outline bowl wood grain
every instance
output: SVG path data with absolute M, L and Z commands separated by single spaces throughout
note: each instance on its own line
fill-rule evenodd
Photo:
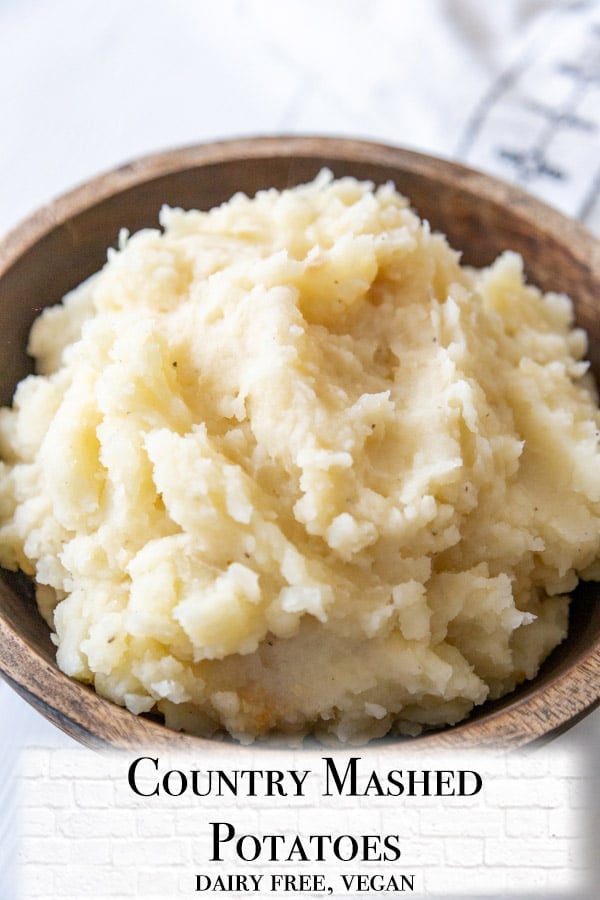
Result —
M 515 188 L 456 164 L 399 149 L 361 141 L 315 137 L 278 137 L 219 142 L 172 151 L 137 160 L 88 182 L 31 215 L 0 243 L 0 404 L 10 404 L 15 384 L 32 369 L 24 348 L 31 323 L 43 307 L 60 301 L 63 295 L 104 264 L 107 247 L 115 245 L 120 228 L 134 232 L 143 227 L 156 227 L 161 205 L 207 209 L 228 199 L 236 190 L 251 194 L 264 187 L 283 188 L 312 179 L 324 165 L 337 176 L 350 175 L 380 183 L 391 180 L 434 229 L 447 233 L 450 243 L 463 251 L 463 262 L 478 266 L 490 263 L 503 249 L 513 249 L 524 257 L 528 279 L 543 289 L 566 292 L 574 300 L 577 322 L 589 332 L 591 368 L 600 377 L 600 244 L 579 225 Z M 37 611 L 30 582 L 22 575 L 2 571 L 0 586 L 0 671 L 15 690 L 50 720 L 85 745 L 133 749 L 146 745 L 175 749 L 219 747 L 215 742 L 176 733 L 150 717 L 137 717 L 96 695 L 93 690 L 68 678 L 57 669 L 48 629 Z M 572 603 L 569 636 L 544 664 L 537 678 L 501 700 L 483 705 L 462 724 L 413 739 L 410 744 L 430 749 L 470 746 L 517 747 L 558 734 L 600 703 L 600 588 L 590 584 L 578 587 Z

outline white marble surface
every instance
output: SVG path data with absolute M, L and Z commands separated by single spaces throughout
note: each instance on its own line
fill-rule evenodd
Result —
M 128 0 L 0 0 L 0 231 L 5 231 L 34 208 L 85 179 L 137 155 L 189 143 L 233 136 L 287 132 L 347 135 L 380 140 L 454 158 L 514 180 L 600 231 L 598 192 L 600 184 L 600 3 L 554 3 L 543 0 L 505 0 L 500 4 L 466 0 L 423 0 L 413 3 L 390 0 Z M 0 683 L 0 767 L 10 767 L 21 748 L 43 742 L 67 747 L 72 743 Z M 558 740 L 593 749 L 600 736 L 600 710 Z M 6 857 L 12 832 L 0 790 L 0 848 Z

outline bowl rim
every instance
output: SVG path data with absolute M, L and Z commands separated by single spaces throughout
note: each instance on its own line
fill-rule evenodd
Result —
M 523 218 L 545 234 L 565 243 L 565 234 L 583 243 L 583 256 L 589 257 L 591 269 L 600 268 L 600 243 L 584 225 L 519 187 L 492 175 L 450 159 L 380 142 L 346 137 L 282 134 L 276 135 L 242 137 L 191 144 L 142 155 L 131 159 L 98 174 L 61 193 L 24 217 L 0 238 L 0 277 L 32 245 L 54 228 L 64 224 L 67 220 L 104 200 L 150 180 L 190 168 L 269 157 L 278 158 L 294 156 L 308 158 L 331 157 L 341 162 L 399 167 L 430 179 L 433 170 L 440 181 L 446 184 L 460 184 L 462 190 L 478 195 L 489 201 L 518 208 Z
M 515 186 L 450 160 L 378 142 L 325 136 L 276 135 L 239 138 L 190 145 L 141 156 L 87 180 L 31 213 L 0 240 L 0 279 L 28 251 L 54 229 L 67 223 L 72 217 L 112 197 L 151 180 L 185 170 L 231 162 L 250 162 L 254 159 L 301 157 L 394 168 L 452 185 L 489 202 L 518 208 L 520 216 L 538 231 L 570 249 L 577 247 L 577 258 L 600 277 L 600 242 L 580 224 Z M 95 693 L 93 689 L 70 678 L 49 662 L 13 627 L 0 610 L 0 673 L 15 690 L 58 727 L 88 746 L 132 749 L 147 745 L 176 749 L 219 749 L 220 741 L 175 732 L 150 719 L 136 716 Z M 432 750 L 466 747 L 489 747 L 513 749 L 556 737 L 600 704 L 600 633 L 593 646 L 552 676 L 539 690 L 509 702 L 485 715 L 410 740 L 410 747 Z M 391 741 L 396 749 L 401 745 L 398 739 Z

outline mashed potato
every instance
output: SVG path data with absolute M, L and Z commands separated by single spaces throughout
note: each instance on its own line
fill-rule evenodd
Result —
M 158 709 L 171 726 L 207 735 L 224 729 L 243 741 L 271 732 L 318 735 L 354 741 L 457 722 L 488 697 L 496 698 L 537 673 L 540 663 L 567 633 L 568 597 L 582 572 L 593 575 L 600 544 L 599 417 L 594 389 L 585 372 L 586 336 L 573 326 L 570 300 L 525 285 L 520 257 L 506 252 L 488 270 L 465 270 L 442 236 L 431 233 L 390 184 L 379 188 L 324 172 L 310 185 L 234 199 L 209 213 L 163 208 L 159 229 L 122 237 L 103 270 L 38 318 L 29 338 L 38 373 L 23 380 L 0 420 L 0 562 L 35 577 L 40 609 L 54 630 L 59 668 L 137 714 Z

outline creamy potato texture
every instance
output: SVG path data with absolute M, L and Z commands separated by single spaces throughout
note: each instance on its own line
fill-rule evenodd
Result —
M 12 408 L 1 411 L 0 562 L 34 576 L 41 611 L 53 628 L 60 669 L 135 713 L 159 709 L 173 727 L 208 735 L 224 729 L 243 741 L 273 732 L 355 741 L 459 721 L 488 697 L 498 697 L 535 675 L 542 660 L 566 636 L 569 594 L 581 574 L 593 576 L 600 543 L 599 414 L 584 355 L 585 335 L 573 326 L 570 300 L 525 285 L 520 257 L 507 252 L 485 271 L 466 270 L 441 235 L 432 234 L 390 184 L 380 187 L 323 173 L 310 185 L 234 198 L 209 212 L 162 209 L 160 229 L 123 236 L 103 270 L 38 318 L 29 337 L 38 372 L 18 385 Z

